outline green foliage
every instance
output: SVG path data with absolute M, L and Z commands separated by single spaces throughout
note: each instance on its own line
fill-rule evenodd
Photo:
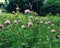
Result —
M 50 12 L 55 15 L 58 13 L 60 13 L 60 2 L 59 4 L 60 0 L 45 0 L 43 4 L 43 12 L 47 13 L 51 13 Z M 45 10 L 45 11 L 44 12 L 44 10 Z
M 40 16 L 36 17 L 38 16 L 33 16 L 33 17 L 31 20 L 29 15 L 24 15 L 20 13 L 21 14 L 18 13 L 14 14 L 10 14 L 9 13 L 5 14 L 0 14 L 0 23 L 4 25 L 4 28 L 1 29 L 0 27 L 0 48 L 60 48 L 60 18 L 57 14 L 57 16 L 51 16 L 47 15 L 47 17 L 38 17 Z M 21 28 L 22 25 L 26 25 L 27 27 L 27 21 L 30 22 L 30 21 L 33 22 L 33 26 L 32 26 L 28 28 L 24 28 L 26 29 Z M 5 23 L 5 20 L 10 20 L 11 22 L 11 24 L 10 25 L 6 25 Z M 18 24 L 14 24 L 14 20 L 20 20 L 22 21 Z M 46 24 L 44 23 L 49 21 L 51 21 L 51 23 L 50 24 Z M 55 32 L 51 32 L 52 29 L 55 29 L 57 31 Z M 38 21 L 34 20 L 37 18 L 38 18 Z M 39 22 L 42 22 L 42 21 L 44 22 L 39 24 Z M 51 25 L 54 24 L 53 26 Z M 48 28 L 49 27 L 51 28 Z
M 0 8 L 4 8 L 4 4 L 2 3 L 0 3 Z

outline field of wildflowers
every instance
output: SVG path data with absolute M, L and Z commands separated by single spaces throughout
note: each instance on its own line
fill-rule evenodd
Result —
M 12 14 L 6 13 L 8 14 L 0 14 L 0 48 L 60 48 L 60 17 L 58 16 L 47 16 L 45 17 L 35 16 L 25 15 L 27 14 L 23 15 L 22 13 L 18 13 Z

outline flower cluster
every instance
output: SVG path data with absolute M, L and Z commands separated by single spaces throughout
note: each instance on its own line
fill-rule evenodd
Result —
M 27 10 L 26 8 L 25 13 L 30 13 L 31 12 L 28 8 Z
M 25 29 L 27 27 L 24 25 L 22 25 L 21 28 Z
M 51 32 L 56 32 L 56 30 L 52 29 Z
M 33 26 L 33 22 L 28 22 L 28 27 Z
M 17 10 L 21 9 L 17 6 L 16 10 Z
M 10 24 L 10 20 L 6 20 L 5 23 L 5 24 L 9 25 Z
M 37 21 L 39 23 L 39 26 L 41 24 L 47 25 L 47 27 L 48 29 L 51 29 L 52 26 L 54 27 L 56 25 L 52 23 L 51 21 L 44 21 L 44 20 L 41 20 L 39 21 L 39 18 L 37 17 L 34 19 L 34 17 L 33 16 L 30 16 L 30 18 L 31 20 L 34 19 L 34 21 L 30 21 L 27 23 L 27 25 L 21 25 L 21 28 L 25 29 L 25 28 L 28 28 L 34 25 L 34 24 L 36 24 Z M 5 23 L 6 25 L 11 25 L 11 21 L 10 20 L 5 20 Z M 21 20 L 15 20 L 13 21 L 14 22 L 14 24 L 18 24 L 21 23 Z M 4 28 L 4 26 L 2 24 L 0 24 L 0 28 Z M 51 32 L 56 32 L 56 30 L 52 29 Z M 28 12 L 29 10 L 26 10 L 25 12 Z M 46 18 L 44 18 L 45 20 Z M 35 23 L 33 24 L 33 23 Z
M 30 19 L 33 19 L 33 16 L 30 16 Z
M 1 24 L 0 23 L 0 28 L 4 28 L 5 27 Z

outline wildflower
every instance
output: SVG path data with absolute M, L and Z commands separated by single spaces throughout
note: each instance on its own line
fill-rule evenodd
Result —
M 17 24 L 17 20 L 14 20 L 14 23 Z
M 55 32 L 57 31 L 53 29 L 52 31 L 51 29 L 51 32 Z
M 16 10 L 19 10 L 19 7 L 17 6 Z
M 51 24 L 51 21 L 47 21 L 47 22 L 44 23 L 46 24 Z
M 25 29 L 26 27 L 27 26 L 23 25 L 20 27 Z
M 51 21 L 48 21 L 48 24 L 51 24 Z
M 56 26 L 53 24 L 51 24 L 51 26 Z
M 45 22 L 45 24 L 48 24 L 48 22 Z
M 32 26 L 34 24 L 32 22 L 28 22 L 28 27 Z
M 14 10 L 13 12 L 12 10 L 12 14 L 15 14 Z
M 1 24 L 0 23 L 0 28 L 4 28 L 5 27 Z
M 38 18 L 36 18 L 36 21 L 38 21 Z
M 6 20 L 5 23 L 5 24 L 9 25 L 10 24 L 10 20 Z
M 25 13 L 30 13 L 31 12 L 28 8 L 27 10 L 26 8 Z
M 32 17 L 34 16 L 30 16 L 30 19 L 34 18 Z
M 20 21 L 22 20 L 18 20 L 18 23 L 22 22 Z

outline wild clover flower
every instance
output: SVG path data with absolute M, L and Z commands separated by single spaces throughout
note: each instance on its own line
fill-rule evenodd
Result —
M 25 29 L 26 27 L 27 26 L 23 25 L 20 27 Z
M 34 16 L 30 16 L 30 19 L 34 18 L 32 17 Z
M 51 32 L 56 32 L 56 30 L 52 29 Z
M 30 13 L 31 12 L 28 8 L 27 10 L 26 8 L 25 13 Z
M 28 22 L 28 27 L 33 26 L 33 22 Z
M 17 6 L 16 10 L 17 10 L 21 9 Z
M 14 20 L 14 23 L 17 24 L 17 20 Z
M 10 24 L 10 20 L 6 20 L 5 23 L 5 24 L 9 25 Z
M 38 21 L 38 18 L 37 18 L 34 20 Z
M 4 28 L 5 27 L 1 24 L 0 23 L 0 28 Z

